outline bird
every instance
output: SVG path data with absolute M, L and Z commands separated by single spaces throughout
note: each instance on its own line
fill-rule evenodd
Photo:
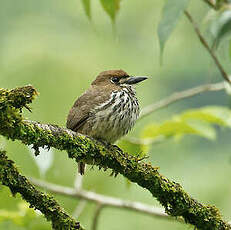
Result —
M 67 115 L 66 127 L 71 130 L 91 137 L 98 140 L 111 144 L 115 143 L 120 138 L 128 133 L 134 125 L 140 113 L 139 103 L 136 96 L 135 85 L 147 79 L 147 76 L 131 76 L 121 69 L 119 70 L 109 70 L 101 72 L 91 84 L 89 88 L 79 97 L 77 99 Z M 85 166 L 84 162 L 78 162 L 78 171 L 82 176 L 85 170 Z

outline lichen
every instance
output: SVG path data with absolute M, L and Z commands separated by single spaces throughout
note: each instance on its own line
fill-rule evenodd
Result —
M 30 203 L 30 208 L 38 209 L 42 212 L 48 221 L 52 221 L 52 225 L 53 229 L 58 230 L 83 230 L 79 223 L 69 216 L 60 206 L 55 200 L 52 196 L 43 193 L 39 191 L 28 181 L 26 177 L 22 176 L 18 171 L 14 164 L 14 162 L 8 159 L 5 151 L 0 151 L 0 180 L 2 184 L 8 187 L 14 196 L 16 193 L 20 193 L 25 200 Z
M 33 144 L 36 148 L 48 146 L 61 150 L 66 150 L 69 158 L 73 159 L 77 162 L 81 161 L 88 164 L 95 165 L 105 169 L 109 168 L 112 169 L 114 175 L 121 174 L 131 181 L 150 191 L 155 198 L 162 204 L 168 214 L 175 217 L 183 217 L 186 223 L 194 224 L 198 229 L 209 230 L 222 230 L 231 229 L 230 225 L 223 221 L 221 215 L 216 207 L 202 204 L 188 195 L 183 189 L 180 184 L 170 180 L 159 173 L 157 168 L 148 163 L 141 163 L 138 158 L 121 150 L 117 147 L 105 144 L 90 138 L 59 127 L 54 125 L 42 124 L 35 122 L 23 121 L 20 109 L 26 106 L 25 101 L 17 98 L 17 103 L 12 100 L 9 104 L 3 90 L 2 89 L 3 96 L 0 95 L 0 107 L 2 102 L 8 109 L 0 110 L 0 134 L 12 139 L 17 139 L 28 145 Z M 22 98 L 25 98 L 23 90 Z M 21 106 L 19 101 L 23 101 Z M 16 90 L 17 93 L 21 90 Z M 29 99 L 27 103 L 31 102 Z

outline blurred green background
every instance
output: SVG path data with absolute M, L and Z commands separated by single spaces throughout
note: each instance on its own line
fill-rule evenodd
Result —
M 123 69 L 127 72 L 134 75 L 149 75 L 150 79 L 137 87 L 138 98 L 142 107 L 158 100 L 177 90 L 181 90 L 205 83 L 215 82 L 222 79 L 210 57 L 201 45 L 187 20 L 183 17 L 168 42 L 164 54 L 164 64 L 160 67 L 159 60 L 159 48 L 156 30 L 160 17 L 163 0 L 142 0 L 122 1 L 114 29 L 108 16 L 103 10 L 98 1 L 92 1 L 92 21 L 89 21 L 79 0 L 62 1 L 58 0 L 22 0 L 18 1 L 8 0 L 0 0 L 0 88 L 10 88 L 32 84 L 40 93 L 39 97 L 32 103 L 33 113 L 24 112 L 24 116 L 32 120 L 64 126 L 67 114 L 75 99 L 84 91 L 99 72 L 110 69 Z M 210 141 L 196 136 L 187 136 L 182 140 L 176 141 L 172 139 L 157 145 L 153 145 L 149 152 L 150 160 L 154 166 L 159 166 L 162 174 L 175 181 L 180 183 L 188 193 L 201 202 L 217 206 L 226 220 L 231 219 L 231 185 L 229 178 L 231 171 L 230 130 L 218 129 L 218 135 L 216 141 Z M 120 198 L 143 202 L 151 205 L 160 206 L 148 192 L 134 184 L 128 187 L 122 175 L 115 178 L 109 176 L 111 172 L 103 172 L 89 167 L 84 178 L 83 188 L 103 194 Z M 172 221 L 163 220 L 125 210 L 105 208 L 99 220 L 98 230 L 166 229 L 177 230 L 194 228 Z M 169 118 L 173 115 L 190 108 L 197 108 L 207 105 L 222 105 L 229 106 L 230 98 L 223 92 L 203 94 L 170 106 L 149 116 L 137 124 L 129 136 L 138 136 L 143 127 L 152 121 L 159 122 Z M 76 164 L 67 157 L 66 153 L 54 150 L 54 159 L 52 165 L 42 179 L 65 186 L 73 186 L 76 172 Z M 0 137 L 0 143 L 8 152 L 9 157 L 16 162 L 17 166 L 24 175 L 41 178 L 38 167 L 28 148 L 17 141 L 13 142 Z M 0 187 L 0 209 L 15 212 L 22 200 L 18 194 L 14 199 L 6 187 Z M 51 229 L 51 225 L 41 217 L 30 221 L 26 227 L 20 227 L 10 221 L 0 221 L 0 229 Z M 90 229 L 96 206 L 92 203 L 88 203 L 78 219 L 86 229 Z M 204 2 L 197 0 L 188 7 L 198 22 L 202 22 L 208 10 Z M 78 200 L 74 200 L 66 197 L 55 195 L 58 201 L 69 213 L 73 213 L 78 204 Z M 226 69 L 230 71 L 230 62 L 222 51 L 220 57 Z

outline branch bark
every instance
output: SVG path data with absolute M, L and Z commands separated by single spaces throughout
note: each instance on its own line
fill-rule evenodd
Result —
M 32 184 L 33 184 L 53 193 L 75 198 L 85 200 L 99 204 L 99 203 L 106 207 L 122 208 L 138 212 L 152 216 L 166 219 L 173 220 L 173 218 L 169 216 L 165 213 L 163 209 L 155 207 L 138 202 L 134 202 L 120 199 L 103 195 L 93 192 L 85 190 L 76 190 L 72 188 L 68 187 L 61 186 L 56 184 L 49 183 L 44 181 L 33 178 L 29 178 Z M 182 219 L 176 219 L 179 220 L 182 222 Z
M 78 229 L 80 230 L 84 230 L 77 221 L 76 221 L 65 212 L 56 201 L 54 198 L 39 191 L 28 181 L 26 177 L 22 176 L 15 167 L 14 162 L 8 159 L 4 151 L 0 151 L 0 180 L 2 184 L 10 188 L 13 195 L 20 193 L 23 199 L 30 203 L 30 207 L 40 210 L 44 215 L 48 221 L 52 220 L 52 228 L 56 230 L 74 230 Z
M 54 125 L 45 124 L 41 124 L 37 122 L 24 121 L 21 112 L 22 108 L 27 106 L 28 97 L 33 98 L 36 91 L 33 87 L 23 87 L 16 90 L 21 93 L 14 94 L 10 91 L 4 89 L 0 90 L 0 134 L 14 140 L 17 139 L 28 145 L 33 144 L 37 154 L 39 154 L 38 148 L 47 146 L 56 148 L 60 150 L 66 150 L 69 157 L 73 159 L 77 162 L 81 161 L 88 164 L 100 166 L 100 168 L 111 169 L 116 176 L 119 172 L 131 181 L 150 191 L 153 196 L 164 206 L 166 214 L 176 217 L 182 216 L 186 222 L 194 225 L 199 229 L 209 230 L 212 229 L 216 230 L 231 229 L 231 226 L 223 220 L 217 208 L 209 205 L 203 205 L 191 197 L 185 192 L 180 184 L 170 180 L 159 173 L 157 168 L 153 167 L 148 163 L 142 163 L 135 157 L 122 151 L 118 147 L 105 144 L 88 137 Z
M 92 226 L 92 230 L 97 230 L 99 219 L 99 217 L 104 207 L 102 204 L 97 204 L 96 210 L 94 216 Z
M 212 48 L 210 48 L 210 47 L 206 40 L 203 36 L 197 24 L 194 20 L 190 13 L 186 10 L 185 9 L 184 13 L 188 19 L 189 21 L 192 25 L 201 43 L 207 50 L 214 61 L 220 72 L 222 76 L 227 82 L 231 83 L 231 80 L 230 80 L 228 75 L 224 69 L 222 65 L 215 54 Z
M 203 0 L 207 5 L 216 10 L 216 5 L 210 0 Z
M 225 89 L 225 82 L 217 82 L 219 83 L 210 84 L 206 84 L 202 85 L 179 92 L 175 92 L 169 96 L 159 101 L 144 108 L 141 112 L 139 119 L 140 120 L 145 117 L 156 111 L 166 107 L 169 105 L 181 100 L 187 98 L 197 95 L 204 92 L 213 91 L 219 91 Z

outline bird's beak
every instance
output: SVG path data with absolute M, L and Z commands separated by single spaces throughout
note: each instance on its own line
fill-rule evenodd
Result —
M 131 76 L 123 83 L 131 85 L 136 84 L 147 79 L 149 77 L 143 76 Z

